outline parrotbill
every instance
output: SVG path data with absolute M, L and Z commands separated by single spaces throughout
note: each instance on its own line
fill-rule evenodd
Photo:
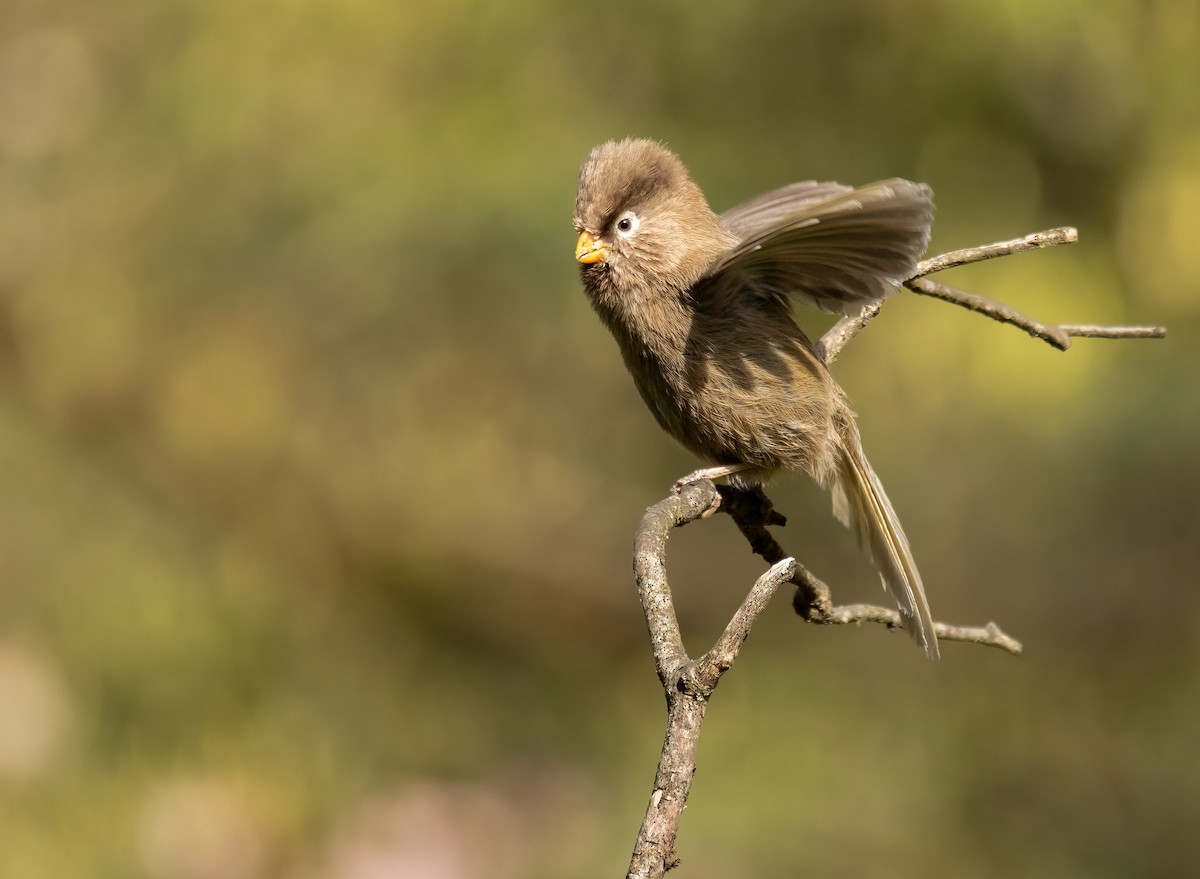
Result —
M 707 465 L 679 481 L 726 477 L 735 485 L 758 485 L 779 472 L 802 471 L 831 492 L 836 518 L 853 526 L 897 604 L 904 627 L 930 658 L 938 657 L 938 645 L 923 585 L 899 519 L 863 451 L 856 422 L 845 395 L 792 315 L 793 301 L 850 316 L 896 292 L 928 245 L 933 213 L 932 191 L 924 185 L 897 178 L 855 188 L 827 182 L 800 182 L 763 194 L 717 216 L 675 153 L 653 140 L 628 139 L 601 144 L 589 153 L 580 170 L 573 222 L 578 232 L 575 254 L 589 301 L 613 335 L 641 395 L 660 426 Z

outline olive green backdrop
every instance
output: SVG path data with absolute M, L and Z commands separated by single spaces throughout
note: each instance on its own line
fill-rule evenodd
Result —
M 577 164 L 595 142 L 632 133 L 662 138 L 682 155 L 718 210 L 765 189 L 806 177 L 860 183 L 897 174 L 929 182 L 939 197 L 934 252 L 1076 224 L 1080 244 L 963 269 L 942 278 L 1055 322 L 1168 323 L 1167 341 L 1078 341 L 1067 354 L 958 308 L 904 294 L 843 355 L 835 368 L 860 412 L 864 442 L 905 523 L 937 617 L 966 624 L 996 620 L 1027 644 L 1024 657 L 948 644 L 938 665 L 881 628 L 818 630 L 798 622 L 782 596 L 764 617 L 713 703 L 680 841 L 681 877 L 1126 877 L 1200 874 L 1200 464 L 1200 284 L 1194 262 L 1200 235 L 1200 7 L 1195 1 L 771 4 L 390 3 L 383 0 L 6 1 L 0 15 L 0 875 L 16 877 L 558 879 L 622 875 L 649 790 L 665 715 L 629 573 L 636 519 L 693 462 L 656 429 L 577 284 L 571 214 Z M 721 516 L 677 534 L 670 559 L 689 647 L 704 649 L 762 568 Z M 883 600 L 875 577 L 815 487 L 793 480 L 771 490 L 791 522 L 782 539 L 846 601 Z

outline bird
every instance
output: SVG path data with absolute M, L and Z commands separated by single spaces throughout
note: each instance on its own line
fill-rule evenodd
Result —
M 580 168 L 573 220 L 577 234 L 575 255 L 586 297 L 613 337 L 641 396 L 660 427 L 705 464 L 675 485 L 723 477 L 740 488 L 761 485 L 777 474 L 803 472 L 831 493 L 834 516 L 855 531 L 896 603 L 903 627 L 929 658 L 939 658 L 938 640 L 921 579 L 901 522 L 863 450 L 858 427 L 846 395 L 794 317 L 793 302 L 844 315 L 856 315 L 896 293 L 928 246 L 933 216 L 933 191 L 926 185 L 896 178 L 858 187 L 806 180 L 764 193 L 717 215 L 677 154 L 654 139 L 628 138 L 606 142 L 589 151 Z

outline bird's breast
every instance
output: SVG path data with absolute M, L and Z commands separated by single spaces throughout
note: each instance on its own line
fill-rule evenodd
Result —
M 661 427 L 701 459 L 718 464 L 746 463 L 766 471 L 800 468 L 814 474 L 823 471 L 834 454 L 837 440 L 832 417 L 842 395 L 798 328 L 792 333 L 780 327 L 765 335 L 759 327 L 739 332 L 737 321 L 714 324 L 699 317 L 692 324 L 688 336 L 676 345 L 657 350 L 650 346 L 633 344 L 623 347 L 626 363 L 644 400 Z

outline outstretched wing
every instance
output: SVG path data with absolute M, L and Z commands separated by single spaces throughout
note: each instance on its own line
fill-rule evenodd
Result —
M 909 277 L 928 244 L 933 214 L 933 196 L 929 186 L 893 178 L 854 189 L 834 183 L 801 182 L 769 192 L 733 208 L 721 216 L 722 224 L 741 241 L 706 271 L 705 279 L 734 281 L 733 287 L 773 297 L 788 296 L 829 312 L 850 314 L 897 291 L 897 283 Z

